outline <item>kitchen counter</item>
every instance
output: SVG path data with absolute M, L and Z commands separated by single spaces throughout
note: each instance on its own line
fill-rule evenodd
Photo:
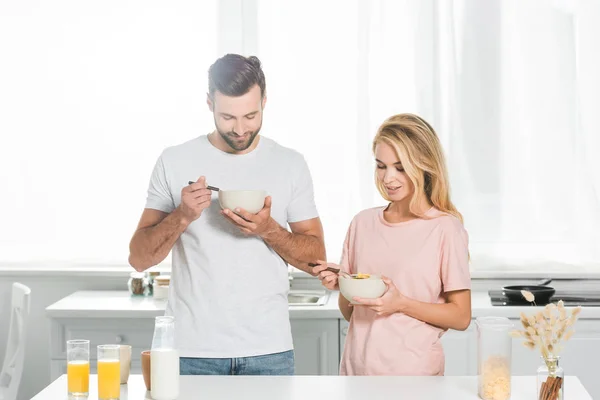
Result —
M 67 358 L 65 344 L 66 340 L 78 338 L 90 340 L 90 348 L 94 349 L 98 344 L 126 344 L 132 346 L 132 353 L 138 355 L 141 351 L 149 349 L 152 343 L 154 328 L 154 317 L 164 315 L 167 304 L 166 300 L 157 300 L 152 297 L 132 297 L 128 291 L 77 291 L 57 301 L 45 310 L 50 322 L 50 376 L 52 381 L 66 372 Z M 329 293 L 322 289 L 318 291 L 297 289 L 290 292 L 295 295 L 289 308 L 291 334 L 296 352 L 295 366 L 298 375 L 337 375 L 339 368 L 340 349 L 345 333 L 339 326 L 342 316 L 337 307 L 338 293 Z M 132 359 L 131 373 L 141 373 L 141 364 L 139 357 Z M 315 297 L 323 305 L 305 304 L 304 301 L 314 301 Z M 95 350 L 90 353 L 91 358 L 95 358 Z M 95 373 L 93 363 L 91 373 Z
M 150 318 L 163 315 L 166 307 L 166 300 L 156 300 L 152 297 L 133 297 L 126 291 L 77 291 L 46 308 L 46 315 L 52 318 L 142 318 Z M 289 307 L 291 319 L 338 319 L 343 317 L 338 308 L 338 292 L 330 292 L 324 305 L 294 305 Z M 317 293 L 320 291 L 301 290 L 302 293 L 311 292 Z
M 427 400 L 452 399 L 477 400 L 477 377 L 373 377 L 295 376 L 180 376 L 180 400 L 208 399 L 213 400 L 246 399 L 275 400 L 380 400 L 388 400 L 393 398 Z M 512 377 L 512 393 L 511 400 L 530 400 L 536 398 L 536 378 L 532 376 Z M 151 399 L 150 392 L 146 391 L 142 375 L 131 375 L 128 384 L 121 386 L 121 400 L 134 400 Z M 64 374 L 31 400 L 52 400 L 65 399 L 67 385 Z M 584 400 L 592 399 L 577 377 L 567 376 L 565 382 L 565 397 L 569 399 Z M 97 400 L 97 377 L 93 374 L 90 378 L 90 393 L 88 400 Z
M 90 339 L 92 349 L 100 343 L 132 344 L 134 355 L 150 347 L 154 325 L 154 317 L 164 314 L 166 301 L 155 301 L 150 297 L 144 298 L 132 297 L 125 291 L 77 291 L 46 308 L 50 322 L 50 362 L 51 380 L 56 379 L 66 372 L 66 356 L 65 341 L 74 338 Z M 338 292 L 331 292 L 324 305 L 290 306 L 290 325 L 296 353 L 296 370 L 298 375 L 329 376 L 338 374 L 339 364 L 347 333 L 348 325 L 337 309 Z M 597 378 L 597 369 L 594 363 L 600 356 L 600 307 L 584 307 L 575 328 L 575 333 L 566 345 L 561 363 L 567 374 L 577 376 L 595 398 L 600 399 L 600 382 Z M 442 338 L 446 359 L 446 374 L 454 376 L 477 376 L 477 342 L 475 326 L 473 322 L 466 331 L 449 331 Z M 487 292 L 472 292 L 472 316 L 505 316 L 512 319 L 517 327 L 520 312 L 535 313 L 535 307 L 508 307 L 492 306 Z M 512 374 L 517 376 L 534 374 L 540 364 L 539 355 L 524 347 L 516 339 L 512 345 L 513 357 Z M 132 361 L 132 374 L 141 374 L 141 364 L 138 357 Z
M 127 291 L 78 291 L 53 304 L 46 309 L 47 315 L 53 318 L 75 318 L 79 317 L 92 318 L 141 318 L 146 317 L 151 318 L 164 314 L 166 300 L 155 300 L 151 297 L 131 297 Z M 533 306 L 492 306 L 490 299 L 487 292 L 472 292 L 472 317 L 476 318 L 480 316 L 502 316 L 510 318 L 519 318 L 521 311 L 529 314 L 533 312 Z M 343 318 L 338 308 L 338 300 L 339 292 L 330 292 L 326 303 L 321 306 L 314 305 L 298 306 L 290 306 L 290 318 L 295 319 L 309 318 L 314 319 Z M 579 319 L 600 319 L 600 307 L 583 307 Z

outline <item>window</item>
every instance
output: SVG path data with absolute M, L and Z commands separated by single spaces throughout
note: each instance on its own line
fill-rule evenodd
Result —
M 265 69 L 268 99 L 262 134 L 304 153 L 312 172 L 318 208 L 324 224 L 329 260 L 338 261 L 349 220 L 361 209 L 385 204 L 374 187 L 371 141 L 379 124 L 394 113 L 415 112 L 431 122 L 440 136 L 447 157 L 454 201 L 464 217 L 470 236 L 473 269 L 489 269 L 586 266 L 600 268 L 600 122 L 597 110 L 600 104 L 600 57 L 594 37 L 599 37 L 600 6 L 594 2 L 566 1 L 545 2 L 415 1 L 306 0 L 302 2 L 267 0 L 219 0 L 196 2 L 112 1 L 95 4 L 61 0 L 44 5 L 22 2 L 0 5 L 0 51 L 9 62 L 0 64 L 0 174 L 3 184 L 0 206 L 5 212 L 0 233 L 0 262 L 22 261 L 126 264 L 129 240 L 143 207 L 149 175 L 161 149 L 213 130 L 212 118 L 205 105 L 207 68 L 219 56 L 227 52 L 259 55 Z
M 264 133 L 305 153 L 313 171 L 318 206 L 322 213 L 330 259 L 337 260 L 349 221 L 359 210 L 384 203 L 374 187 L 371 141 L 380 122 L 396 113 L 415 112 L 433 123 L 444 145 L 451 180 L 453 200 L 463 214 L 471 242 L 472 265 L 474 269 L 600 267 L 600 164 L 596 157 L 600 151 L 600 122 L 592 108 L 600 106 L 600 80 L 592 71 L 600 68 L 600 54 L 591 38 L 600 34 L 592 16 L 600 16 L 600 8 L 587 2 L 573 2 L 385 1 L 278 2 L 258 1 L 258 54 L 265 63 L 270 97 Z
M 0 6 L 0 52 L 4 61 L 0 65 L 0 174 L 2 185 L 0 207 L 3 211 L 0 233 L 0 262 L 15 262 L 127 264 L 128 244 L 143 209 L 150 174 L 157 158 L 164 147 L 187 140 L 209 129 L 212 119 L 206 109 L 207 68 L 217 55 L 217 1 L 180 1 L 114 0 L 90 3 L 73 0 L 57 0 L 50 2 L 3 2 Z

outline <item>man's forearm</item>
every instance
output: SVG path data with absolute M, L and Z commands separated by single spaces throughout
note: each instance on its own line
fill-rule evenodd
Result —
M 262 236 L 263 240 L 281 256 L 287 263 L 312 275 L 313 275 L 312 268 L 307 264 L 319 259 L 326 260 L 326 254 L 323 239 L 317 236 L 289 232 L 278 224 L 276 221 L 272 220 L 273 227 L 269 232 Z
M 179 209 L 175 209 L 173 212 L 156 225 L 140 229 L 135 233 L 130 243 L 130 251 L 129 262 L 132 267 L 138 271 L 143 271 L 159 263 L 165 259 L 171 250 L 176 241 L 185 230 L 189 224 L 181 214 Z

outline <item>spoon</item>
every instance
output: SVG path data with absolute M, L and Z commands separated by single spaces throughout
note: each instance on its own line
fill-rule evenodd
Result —
M 326 270 L 337 274 L 348 275 L 346 276 L 352 277 L 351 275 L 344 271 L 341 271 L 340 269 L 329 267 L 327 267 Z M 311 267 L 315 267 L 320 265 L 322 264 L 311 263 L 307 264 Z
M 210 190 L 218 192 L 219 191 L 221 190 L 219 188 L 208 185 L 207 186 L 206 188 Z M 190 185 L 196 182 L 191 181 L 188 181 L 188 185 L 189 183 Z

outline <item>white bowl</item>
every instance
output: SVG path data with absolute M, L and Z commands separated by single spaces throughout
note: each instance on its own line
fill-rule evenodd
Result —
M 340 274 L 338 281 L 341 294 L 352 304 L 356 304 L 352 299 L 355 297 L 359 297 L 371 299 L 377 298 L 382 296 L 386 290 L 386 285 L 383 281 L 380 276 L 371 274 L 369 278 L 359 279 L 355 279 L 351 278 L 346 275 Z M 357 274 L 353 274 L 354 277 Z
M 237 208 L 243 209 L 253 214 L 258 213 L 264 206 L 265 199 L 267 195 L 265 191 L 261 190 L 219 190 L 219 201 L 221 208 L 226 209 L 234 210 Z

